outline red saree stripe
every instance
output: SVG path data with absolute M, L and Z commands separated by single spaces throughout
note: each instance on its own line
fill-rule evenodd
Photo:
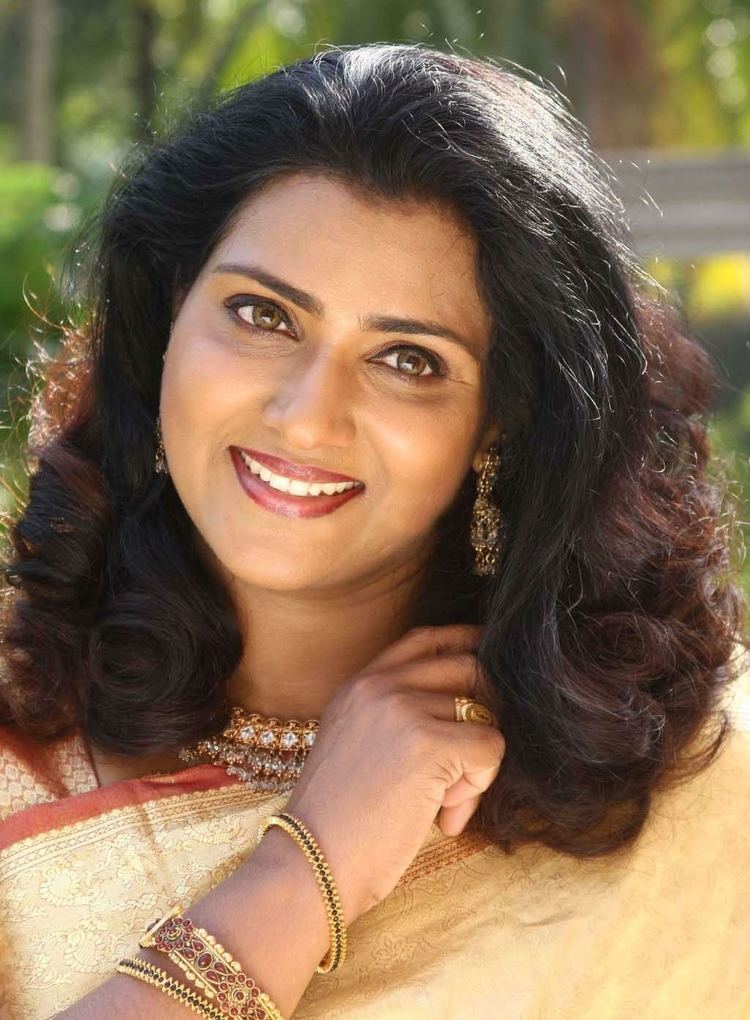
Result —
M 143 804 L 166 797 L 226 787 L 241 782 L 237 777 L 228 775 L 222 767 L 211 764 L 199 764 L 175 773 L 127 780 L 79 794 L 31 806 L 12 815 L 0 823 L 0 851 L 21 840 L 107 813 L 112 810 L 135 804 Z

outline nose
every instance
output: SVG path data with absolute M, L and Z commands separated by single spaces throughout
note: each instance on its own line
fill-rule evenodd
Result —
M 348 445 L 353 439 L 355 430 L 352 415 L 351 382 L 349 370 L 327 352 L 321 351 L 301 365 L 297 363 L 294 370 L 284 374 L 275 391 L 264 408 L 264 421 L 282 434 L 287 448 L 312 449 Z

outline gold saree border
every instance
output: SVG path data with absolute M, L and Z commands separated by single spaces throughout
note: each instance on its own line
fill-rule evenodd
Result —
M 0 873 L 3 882 L 13 879 L 28 869 L 42 866 L 49 855 L 68 851 L 72 853 L 83 844 L 113 837 L 121 831 L 168 826 L 185 818 L 204 818 L 220 811 L 235 809 L 257 809 L 267 802 L 271 811 L 280 810 L 288 796 L 250 792 L 237 777 L 227 777 L 231 782 L 216 783 L 215 771 L 225 772 L 215 766 L 201 765 L 178 775 L 186 777 L 180 782 L 174 782 L 174 775 L 159 777 L 151 781 L 129 780 L 69 800 L 88 799 L 89 813 L 22 838 L 0 848 Z M 474 833 L 463 833 L 458 836 L 445 836 L 434 822 L 419 852 L 397 883 L 397 888 L 451 864 L 455 864 L 493 845 L 485 835 Z M 150 797 L 101 810 L 101 794 L 109 790 L 119 802 L 133 794 L 133 786 L 146 786 Z M 174 787 L 190 785 L 192 790 L 175 793 Z M 67 803 L 61 801 L 39 806 L 39 810 Z M 35 813 L 38 809 L 32 808 L 19 814 Z M 100 809 L 94 812 L 90 809 L 95 805 Z
M 201 820 L 218 809 L 239 805 L 251 807 L 263 801 L 265 794 L 253 794 L 246 790 L 237 789 L 234 783 L 227 787 L 193 791 L 177 794 L 167 790 L 163 796 L 143 802 L 135 802 L 54 828 L 22 840 L 0 851 L 0 875 L 3 881 L 15 877 L 29 867 L 35 867 L 44 862 L 47 855 L 57 856 L 68 849 L 72 852 L 77 848 L 129 830 L 153 831 L 155 826 L 167 826 L 186 817 Z
M 435 842 L 423 847 L 398 881 L 396 888 L 403 886 L 414 880 L 430 874 L 446 866 L 459 863 L 469 857 L 490 848 L 499 853 L 501 852 L 488 837 L 477 833 L 463 833 L 456 837 L 445 836 L 434 823 L 431 833 L 433 837 L 436 829 L 439 834 Z

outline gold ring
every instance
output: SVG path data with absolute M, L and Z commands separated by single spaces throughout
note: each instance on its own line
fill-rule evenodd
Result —
M 454 697 L 454 712 L 456 721 L 476 722 L 489 725 L 494 725 L 494 720 L 489 710 L 482 704 L 470 698 L 459 696 Z

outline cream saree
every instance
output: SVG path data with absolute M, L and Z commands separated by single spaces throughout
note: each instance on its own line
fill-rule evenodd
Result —
M 735 728 L 719 758 L 700 776 L 658 798 L 637 846 L 621 855 L 593 861 L 579 860 L 538 847 L 526 847 L 509 857 L 477 836 L 446 837 L 433 825 L 418 855 L 390 896 L 351 925 L 348 959 L 337 973 L 314 976 L 294 1015 L 299 1020 L 548 1020 L 688 1020 L 748 1020 L 750 1009 L 750 673 L 730 696 Z M 71 738 L 42 750 L 0 730 L 0 1013 L 4 1020 L 50 1018 L 110 976 L 119 957 L 132 953 L 146 924 L 177 901 L 189 903 L 228 876 L 253 848 L 260 820 L 283 807 L 288 794 L 253 794 L 217 766 L 200 764 L 171 775 L 124 781 L 100 790 L 82 742 Z

